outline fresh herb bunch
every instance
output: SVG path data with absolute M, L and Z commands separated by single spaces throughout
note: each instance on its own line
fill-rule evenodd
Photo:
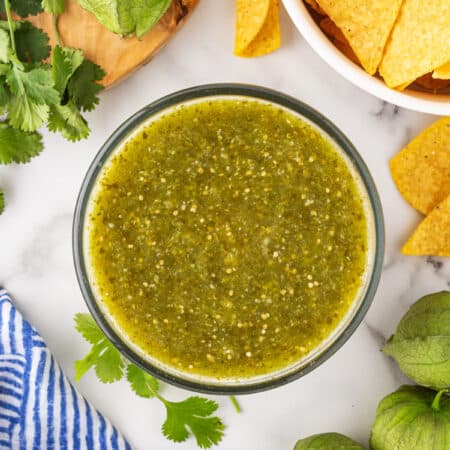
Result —
M 85 57 L 81 50 L 63 46 L 57 27 L 57 15 L 64 11 L 65 0 L 35 0 L 0 0 L 0 14 L 8 20 L 0 20 L 0 116 L 0 164 L 26 163 L 39 154 L 43 148 L 42 138 L 37 130 L 45 124 L 51 132 L 60 132 L 63 137 L 71 141 L 76 141 L 87 137 L 90 131 L 82 112 L 93 110 L 99 101 L 97 94 L 103 87 L 98 83 L 105 75 L 103 70 Z M 57 44 L 50 59 L 49 37 L 44 31 L 26 20 L 13 20 L 13 12 L 22 17 L 38 14 L 43 11 L 53 14 Z M 3 197 L 0 201 L 0 213 L 3 208 Z
M 75 317 L 76 328 L 80 333 L 92 346 L 84 359 L 75 362 L 75 378 L 77 382 L 90 368 L 95 368 L 95 372 L 100 381 L 104 383 L 110 383 L 121 380 L 125 375 L 133 391 L 139 396 L 146 398 L 156 398 L 166 407 L 166 419 L 162 426 L 162 432 L 169 439 L 176 442 L 185 442 L 191 434 L 195 437 L 197 444 L 200 448 L 208 448 L 219 443 L 223 437 L 224 425 L 221 419 L 211 415 L 218 409 L 218 404 L 212 400 L 196 396 L 190 397 L 180 402 L 171 402 L 161 395 L 158 380 L 123 358 L 119 352 L 106 337 L 89 314 L 78 313 Z

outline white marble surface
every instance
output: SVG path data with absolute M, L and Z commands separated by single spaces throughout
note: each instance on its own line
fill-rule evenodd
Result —
M 257 84 L 281 90 L 310 104 L 334 121 L 356 145 L 370 168 L 378 186 L 385 213 L 387 244 L 383 276 L 374 302 L 363 324 L 339 352 L 311 374 L 282 388 L 240 398 L 244 413 L 237 416 L 227 398 L 219 398 L 220 412 L 227 425 L 226 435 L 219 449 L 290 450 L 297 438 L 316 432 L 341 431 L 366 444 L 376 406 L 381 397 L 397 388 L 404 379 L 394 364 L 379 352 L 379 348 L 410 304 L 424 294 L 450 287 L 450 260 L 403 257 L 399 251 L 401 244 L 421 218 L 403 200 L 395 188 L 388 172 L 388 160 L 414 135 L 436 118 L 398 109 L 362 92 L 337 75 L 315 55 L 283 14 L 283 47 L 277 53 L 260 59 L 242 60 L 232 56 L 234 2 L 223 0 L 202 0 L 192 18 L 175 38 L 151 63 L 120 85 L 102 94 L 100 107 L 88 116 L 93 132 L 88 140 L 72 145 L 53 134 L 44 133 L 46 149 L 41 156 L 26 166 L 0 167 L 0 184 L 5 190 L 7 209 L 0 219 L 0 284 L 8 289 L 25 315 L 41 332 L 68 375 L 73 378 L 73 362 L 87 351 L 87 347 L 73 328 L 73 314 L 86 309 L 78 287 L 72 262 L 71 239 L 72 214 L 78 189 L 90 162 L 104 140 L 124 119 L 149 102 L 175 90 L 204 83 L 231 81 Z M 120 428 L 137 450 L 196 449 L 193 440 L 181 445 L 173 444 L 163 438 L 159 431 L 165 413 L 158 402 L 136 398 L 125 383 L 102 385 L 90 374 L 78 384 L 79 389 Z M 167 387 L 167 396 L 181 399 L 186 392 Z

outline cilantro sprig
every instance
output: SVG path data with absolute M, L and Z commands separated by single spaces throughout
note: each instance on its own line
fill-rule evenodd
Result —
M 119 380 L 126 376 L 131 388 L 139 397 L 158 399 L 166 408 L 166 419 L 162 426 L 162 433 L 170 440 L 177 442 L 185 442 L 192 434 L 200 448 L 209 448 L 222 440 L 224 432 L 224 425 L 221 419 L 213 415 L 218 408 L 218 404 L 212 400 L 197 396 L 193 396 L 179 402 L 173 402 L 168 400 L 161 394 L 158 380 L 125 359 L 106 337 L 89 314 L 78 313 L 75 317 L 76 328 L 86 341 L 93 346 L 84 358 L 75 362 L 75 378 L 77 382 L 93 367 L 97 376 L 102 383 L 111 383 Z
M 2 4 L 0 2 L 0 14 L 6 12 L 7 5 L 10 5 L 11 9 L 15 12 L 22 17 L 26 17 L 30 15 L 35 15 L 41 13 L 43 10 L 40 0 L 10 0 L 10 2 Z
M 0 164 L 27 163 L 34 157 L 40 154 L 43 149 L 42 137 L 38 131 L 44 124 L 51 132 L 58 132 L 68 141 L 75 141 L 88 137 L 90 130 L 82 112 L 94 110 L 99 101 L 98 94 L 103 88 L 98 82 L 106 75 L 101 68 L 86 58 L 81 50 L 64 46 L 59 35 L 57 23 L 59 14 L 64 11 L 65 0 L 5 0 L 0 0 L 0 14 L 6 14 L 7 20 L 0 20 Z M 25 19 L 13 20 L 13 12 L 22 17 L 38 14 L 43 11 L 53 14 L 57 43 L 50 58 L 49 37 L 44 31 Z

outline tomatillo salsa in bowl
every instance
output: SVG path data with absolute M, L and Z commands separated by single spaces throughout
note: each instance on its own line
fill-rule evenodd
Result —
M 258 87 L 231 84 L 202 86 L 175 93 L 153 103 L 126 121 L 108 140 L 94 160 L 83 183 L 75 211 L 74 230 L 74 255 L 78 279 L 88 307 L 105 334 L 130 361 L 168 382 L 199 391 L 218 393 L 245 393 L 270 388 L 300 377 L 327 359 L 346 341 L 361 321 L 372 300 L 379 280 L 384 248 L 383 217 L 376 189 L 363 161 L 347 138 L 328 120 L 303 103 L 279 93 Z

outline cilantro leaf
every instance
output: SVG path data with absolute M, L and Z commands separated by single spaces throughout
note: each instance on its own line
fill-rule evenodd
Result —
M 84 60 L 78 68 L 73 74 L 68 83 L 68 91 L 69 95 L 80 110 L 92 111 L 99 102 L 99 99 L 97 95 L 104 87 L 96 82 L 99 81 L 105 76 L 105 72 L 100 67 L 89 60 Z
M 132 390 L 139 396 L 147 398 L 151 398 L 156 396 L 159 390 L 159 384 L 158 380 L 133 364 L 129 364 L 127 368 L 127 379 L 130 383 Z
M 2 190 L 0 188 L 0 216 L 3 213 L 4 209 L 4 195 Z
M 16 46 L 17 57 L 24 62 L 39 62 L 47 58 L 50 54 L 51 47 L 48 42 L 50 37 L 41 29 L 34 26 L 30 21 L 24 20 L 17 20 L 13 22 L 13 28 Z M 9 35 L 9 25 L 7 21 L 0 20 L 0 30 L 8 31 L 8 43 L 10 46 Z M 4 41 L 3 37 L 0 41 Z
M 10 40 L 8 32 L 6 30 L 0 29 L 0 61 L 6 63 L 9 61 L 10 44 Z
M 39 62 L 47 58 L 50 54 L 51 48 L 49 44 L 49 36 L 41 29 L 36 27 L 29 21 L 14 22 L 16 23 L 14 34 L 15 38 L 17 55 L 21 61 L 35 62 Z
M 86 341 L 92 344 L 95 344 L 102 340 L 105 336 L 96 323 L 90 314 L 86 313 L 77 313 L 74 318 L 76 331 L 77 330 Z
M 109 383 L 120 380 L 122 378 L 125 365 L 123 360 L 119 352 L 104 335 L 88 314 L 77 314 L 75 319 L 76 321 L 76 328 L 93 346 L 84 359 L 75 361 L 75 378 L 77 382 L 90 368 L 95 367 L 96 376 L 104 383 Z
M 35 15 L 43 11 L 42 6 L 40 0 L 10 0 L 11 8 L 12 10 L 22 17 L 26 17 L 29 15 Z M 0 3 L 0 14 L 5 12 L 3 0 Z
M 124 364 L 119 353 L 106 338 L 103 341 L 93 346 L 84 359 L 75 361 L 75 378 L 78 382 L 86 372 L 94 366 L 96 374 L 100 381 L 104 383 L 111 383 L 120 380 L 123 375 Z
M 84 60 L 84 56 L 82 51 L 78 49 L 68 48 L 69 47 L 64 48 L 59 45 L 56 45 L 53 51 L 52 60 L 52 67 L 55 89 L 61 94 L 63 94 L 70 78 L 73 74 L 80 66 Z
M 4 111 L 5 107 L 9 101 L 10 95 L 9 90 L 6 84 L 6 81 L 4 77 L 0 75 L 0 113 L 1 115 Z
M 92 347 L 91 349 L 82 360 L 76 360 L 74 364 L 75 374 L 75 380 L 78 381 L 94 366 L 96 365 L 97 361 L 102 350 L 101 346 L 97 345 Z
M 52 63 L 53 78 L 56 89 L 62 97 L 62 105 L 55 105 L 50 108 L 50 113 L 48 127 L 51 131 L 60 131 L 63 136 L 68 140 L 75 141 L 87 137 L 90 131 L 86 121 L 82 116 L 78 107 L 75 103 L 74 99 L 70 98 L 68 91 L 66 88 L 73 75 L 82 64 L 84 60 L 84 56 L 81 50 L 70 48 L 64 48 L 58 45 L 53 50 Z
M 218 417 L 210 417 L 218 408 L 217 403 L 211 400 L 194 396 L 180 402 L 174 402 L 164 401 L 167 412 L 167 417 L 162 427 L 163 434 L 168 438 L 176 442 L 183 442 L 189 437 L 190 431 L 194 435 L 198 446 L 201 448 L 208 448 L 220 442 L 223 436 L 224 425 Z
M 90 130 L 85 119 L 84 119 L 76 106 L 71 101 L 65 105 L 50 105 L 50 112 L 48 120 L 48 129 L 53 132 L 59 131 L 63 137 L 70 141 L 74 142 L 89 136 Z
M 123 376 L 123 372 L 125 365 L 119 352 L 109 341 L 106 341 L 106 344 L 104 344 L 105 349 L 98 359 L 96 363 L 95 368 L 96 374 L 101 381 L 105 383 L 109 383 L 120 380 Z
M 6 75 L 6 80 L 13 96 L 8 105 L 8 117 L 12 126 L 27 131 L 34 131 L 40 127 L 48 118 L 49 114 L 49 104 L 54 104 L 59 102 L 59 94 L 53 87 L 53 81 L 52 74 L 49 68 L 45 67 L 40 67 L 25 71 L 15 62 Z
M 39 105 L 48 105 L 58 103 L 60 98 L 59 94 L 54 88 L 54 83 L 51 70 L 46 67 L 35 68 L 28 71 L 24 71 L 18 66 L 14 64 L 7 75 L 7 81 L 12 93 L 17 96 L 27 96 L 29 100 Z
M 195 396 L 180 402 L 172 402 L 167 400 L 159 394 L 159 384 L 158 380 L 133 364 L 127 363 L 126 371 L 128 380 L 133 391 L 138 395 L 145 398 L 157 398 L 165 405 L 167 416 L 162 428 L 163 434 L 169 439 L 176 442 L 183 442 L 192 434 L 200 448 L 208 448 L 220 442 L 224 432 L 224 426 L 220 418 L 211 415 L 218 409 L 217 403 L 211 400 Z M 106 383 L 122 379 L 125 362 L 119 353 L 106 338 L 93 319 L 89 314 L 78 313 L 75 317 L 76 328 L 85 339 L 92 345 L 91 349 L 84 359 L 75 362 L 75 378 L 77 382 L 90 368 L 95 367 L 97 375 L 102 382 Z
M 26 163 L 39 154 L 43 150 L 42 137 L 37 133 L 27 133 L 11 127 L 7 122 L 0 122 L 0 164 L 8 164 L 13 162 L 18 163 Z
M 8 104 L 8 118 L 12 126 L 20 129 L 24 131 L 35 131 L 48 120 L 49 112 L 49 105 L 40 105 L 33 102 L 25 95 L 20 95 L 22 96 L 13 97 Z
M 54 14 L 60 14 L 64 12 L 65 8 L 65 0 L 42 0 L 42 4 L 44 11 Z

